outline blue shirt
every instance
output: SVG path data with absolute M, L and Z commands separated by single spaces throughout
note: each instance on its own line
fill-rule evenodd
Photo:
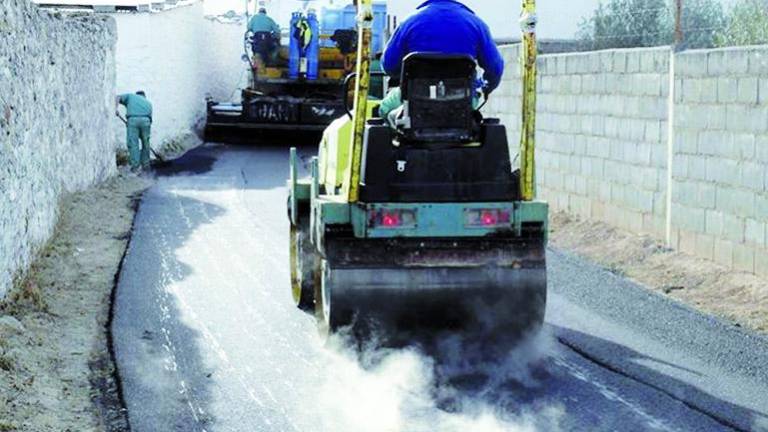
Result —
M 495 89 L 500 83 L 504 68 L 504 62 L 487 26 L 471 9 L 454 0 L 428 0 L 417 8 L 418 12 L 407 19 L 398 27 L 388 44 L 384 53 L 382 62 L 385 72 L 391 76 L 400 76 L 403 58 L 412 52 L 438 52 L 448 54 L 467 54 L 473 57 L 483 69 L 488 91 Z
M 281 34 L 281 29 L 273 19 L 267 15 L 263 13 L 258 13 L 252 17 L 248 25 L 248 30 L 254 33 L 263 32 L 272 32 L 279 39 Z
M 152 117 L 153 110 L 152 105 L 145 97 L 137 94 L 123 94 L 119 96 L 119 103 L 126 106 L 127 117 Z

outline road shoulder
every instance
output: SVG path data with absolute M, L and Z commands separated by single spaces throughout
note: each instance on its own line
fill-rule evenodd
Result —
M 143 191 L 151 184 L 151 180 L 120 175 L 84 192 L 68 196 L 62 201 L 60 219 L 55 233 L 27 274 L 0 305 L 0 430 L 46 431 L 51 430 L 96 430 L 119 431 L 128 430 L 125 414 L 122 410 L 113 359 L 109 346 L 110 305 L 117 274 L 130 237 L 137 201 Z
M 664 295 L 707 314 L 713 315 L 734 325 L 768 335 L 768 281 L 755 275 L 728 269 L 711 261 L 668 249 L 659 242 L 647 235 L 638 235 L 621 230 L 600 222 L 579 220 L 563 213 L 556 213 L 551 219 L 551 239 L 553 247 L 574 253 L 607 269 L 618 276 L 630 279 L 653 291 Z

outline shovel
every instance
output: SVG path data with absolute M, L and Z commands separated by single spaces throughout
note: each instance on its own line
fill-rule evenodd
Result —
M 150 146 L 150 150 L 151 152 L 160 163 L 161 164 L 166 164 L 169 162 L 166 160 L 161 156 Z M 128 124 L 127 119 L 124 117 L 118 112 L 116 112 L 116 116 L 127 126 Z

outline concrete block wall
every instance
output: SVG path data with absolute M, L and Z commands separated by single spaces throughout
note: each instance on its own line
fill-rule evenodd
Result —
M 675 152 L 673 161 L 672 206 L 672 245 L 680 250 L 708 258 L 730 267 L 768 276 L 768 143 L 768 47 L 743 47 L 713 50 L 697 50 L 676 55 L 675 80 Z
M 669 113 L 670 53 L 668 48 L 618 50 L 569 54 L 542 55 L 539 59 L 537 134 L 537 184 L 539 197 L 549 201 L 554 211 L 561 210 L 636 232 L 649 234 L 666 241 L 669 227 L 671 247 L 706 258 L 736 269 L 768 275 L 768 47 L 747 47 L 683 52 L 675 55 L 674 111 Z M 517 154 L 520 126 L 519 46 L 505 46 L 501 48 L 508 65 L 503 82 L 484 111 L 486 116 L 500 117 L 507 126 L 513 156 Z M 670 113 L 674 119 L 671 174 L 668 169 Z M 668 227 L 666 202 L 671 194 L 671 216 Z
M 233 94 L 239 97 L 237 89 L 243 78 L 246 65 L 242 62 L 244 26 L 219 23 L 204 18 L 203 2 L 198 2 L 158 13 L 113 14 L 118 27 L 117 58 L 117 92 L 122 93 L 134 92 L 139 89 L 145 90 L 154 107 L 153 140 L 155 148 L 169 142 L 182 140 L 194 134 L 193 128 L 204 120 L 206 110 L 205 97 L 209 95 L 217 100 L 230 100 Z M 125 127 L 115 118 L 114 125 L 117 140 L 121 147 L 125 147 Z
M 499 118 L 506 128 L 511 157 L 516 158 L 519 151 L 521 128 L 522 89 L 520 68 L 519 66 L 520 44 L 500 46 L 501 52 L 505 62 L 505 70 L 501 84 L 497 90 L 492 93 L 490 99 L 483 109 L 483 113 L 485 117 Z
M 111 135 L 115 76 L 114 48 L 116 35 L 114 20 L 103 16 L 87 16 L 67 17 L 42 11 L 27 0 L 3 0 L 0 5 L 0 299 L 4 296 L 16 276 L 26 269 L 37 252 L 52 234 L 57 220 L 59 198 L 66 193 L 81 190 L 115 173 L 114 142 Z
M 555 209 L 569 211 L 582 217 L 602 220 L 626 229 L 660 235 L 664 230 L 666 176 L 666 152 L 669 50 L 665 49 L 622 50 L 542 56 L 540 61 L 541 83 L 538 105 L 538 186 L 540 196 L 553 203 Z
M 538 194 L 541 198 L 549 201 L 554 210 L 569 211 L 582 217 L 602 220 L 623 228 L 661 235 L 664 231 L 666 176 L 666 151 L 669 51 L 663 47 L 659 49 L 624 50 L 539 56 L 538 68 L 537 161 Z M 519 66 L 519 45 L 500 47 L 506 61 L 504 81 L 484 110 L 486 116 L 500 117 L 507 127 L 512 155 L 517 155 L 520 130 L 521 88 Z

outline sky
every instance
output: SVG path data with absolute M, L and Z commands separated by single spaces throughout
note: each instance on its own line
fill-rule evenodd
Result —
M 598 5 L 599 0 L 541 0 L 537 3 L 539 19 L 539 37 L 549 39 L 572 38 L 576 32 L 582 17 L 590 15 Z M 465 0 L 464 3 L 472 9 L 489 24 L 494 37 L 501 38 L 518 37 L 520 32 L 517 20 L 519 13 L 520 0 Z M 281 21 L 287 21 L 292 10 L 301 8 L 305 1 L 301 0 L 260 0 L 265 2 L 268 9 Z M 246 0 L 205 0 L 206 13 L 213 14 L 223 13 L 229 10 L 243 11 Z M 418 0 L 387 0 L 389 14 L 396 15 L 401 20 L 412 12 L 422 2 Z M 324 3 L 331 3 L 343 5 L 351 2 L 342 0 L 309 0 L 311 4 L 320 5 Z
M 539 20 L 538 34 L 541 39 L 569 39 L 574 37 L 583 18 L 590 16 L 602 0 L 539 0 L 537 4 Z M 250 1 L 254 10 L 257 3 L 264 3 L 281 26 L 287 26 L 292 11 L 301 9 L 305 4 L 310 4 L 316 9 L 321 9 L 323 4 L 345 5 L 350 4 L 352 0 L 202 0 L 207 14 L 221 14 L 231 10 L 242 12 L 245 8 L 246 1 Z M 460 0 L 472 9 L 489 24 L 495 38 L 518 38 L 520 33 L 517 21 L 521 0 Z M 397 16 L 400 21 L 412 13 L 423 0 L 387 0 L 388 10 L 391 15 Z M 46 3 L 134 5 L 163 0 L 45 0 Z M 735 0 L 721 0 L 722 4 L 728 8 Z M 40 3 L 44 0 L 31 0 Z

